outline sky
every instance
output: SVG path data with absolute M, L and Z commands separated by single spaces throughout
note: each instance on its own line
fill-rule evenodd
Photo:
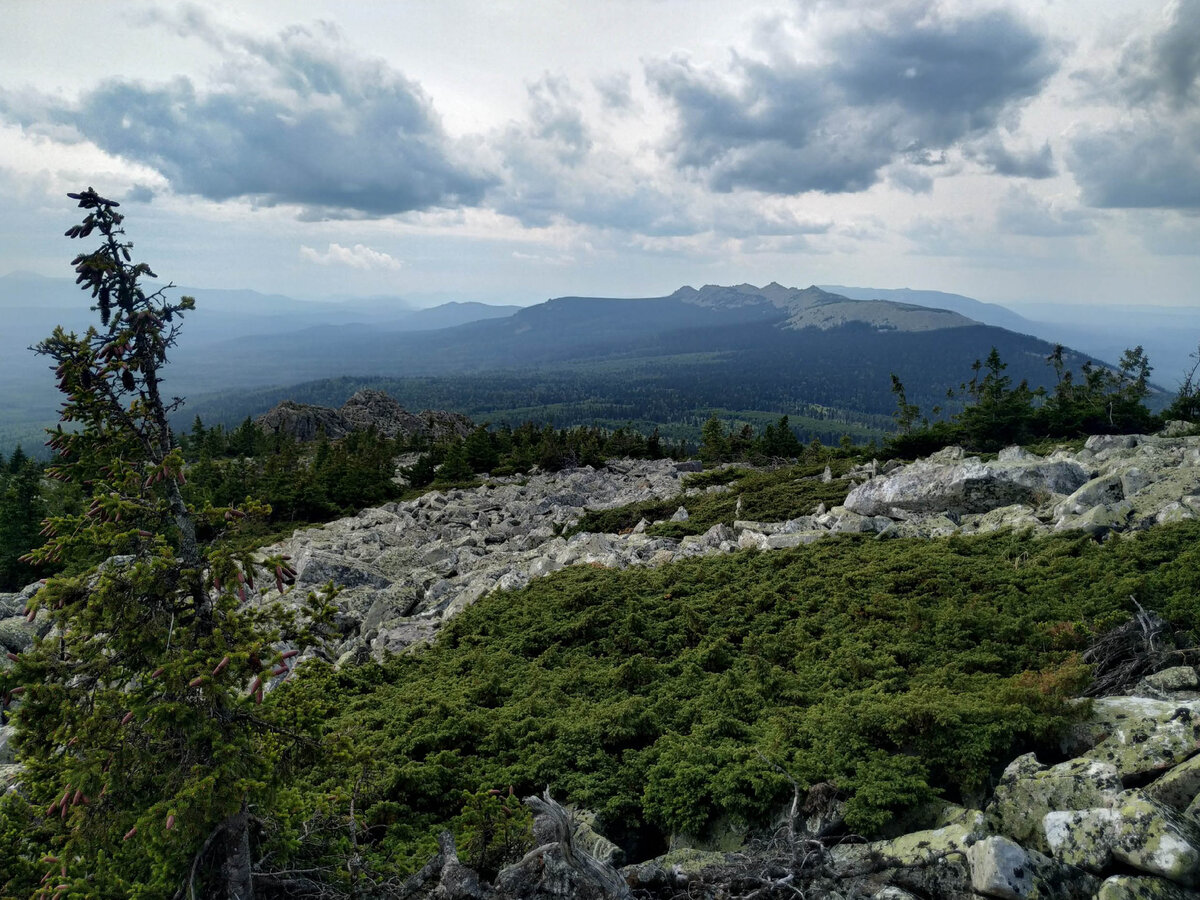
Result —
M 1200 305 L 1200 0 L 895 0 L 457 0 L 341 3 L 299 0 L 196 4 L 9 0 L 0 43 L 0 270 L 65 276 L 76 251 L 61 233 L 80 218 L 64 194 L 88 186 L 122 203 L 135 253 L 164 278 L 193 287 L 244 288 L 305 298 L 396 294 L 422 304 L 454 299 L 527 304 L 558 296 L 660 296 L 688 283 L 826 284 L 945 290 L 995 302 Z

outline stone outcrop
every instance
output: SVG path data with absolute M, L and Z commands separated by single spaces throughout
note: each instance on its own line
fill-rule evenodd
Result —
M 1092 436 L 1079 452 L 1058 451 L 1044 458 L 1015 447 L 1001 452 L 995 461 L 966 456 L 960 448 L 950 448 L 884 474 L 863 473 L 868 479 L 851 490 L 844 504 L 846 510 L 863 516 L 886 517 L 895 523 L 897 535 L 927 536 L 949 532 L 978 533 L 1006 528 L 1031 529 L 1039 532 L 1082 530 L 1097 537 L 1147 528 L 1155 524 L 1200 517 L 1200 436 L 1143 435 Z
M 255 420 L 256 424 L 265 430 L 277 433 L 287 434 L 303 442 L 315 440 L 322 431 L 330 440 L 345 436 L 351 429 L 351 425 L 338 411 L 325 407 L 285 400 Z
M 418 437 L 438 442 L 464 437 L 474 429 L 472 421 L 464 415 L 442 411 L 425 410 L 417 414 L 407 411 L 391 396 L 381 391 L 365 389 L 356 392 L 339 410 L 285 400 L 255 420 L 258 425 L 269 431 L 289 434 L 301 441 L 313 441 L 321 431 L 332 440 L 356 430 L 365 430 L 373 426 L 379 433 L 392 438 L 410 439 Z

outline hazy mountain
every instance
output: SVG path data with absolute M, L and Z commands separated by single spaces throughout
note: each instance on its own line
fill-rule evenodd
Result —
M 814 287 L 799 289 L 772 284 L 759 289 L 753 285 L 686 287 L 664 297 L 633 299 L 565 297 L 522 309 L 511 316 L 416 335 L 355 327 L 320 329 L 268 339 L 239 339 L 210 349 L 221 377 L 242 379 L 242 388 L 195 397 L 187 410 L 209 421 L 234 421 L 260 412 L 286 397 L 335 407 L 361 386 L 385 389 L 409 406 L 431 406 L 465 413 L 480 421 L 513 421 L 531 417 L 561 425 L 585 422 L 654 422 L 694 428 L 715 408 L 744 421 L 786 413 L 807 433 L 835 439 L 843 430 L 862 435 L 888 430 L 894 405 L 889 378 L 894 371 L 906 384 L 909 399 L 928 410 L 946 403 L 946 393 L 971 377 L 971 364 L 997 346 L 1013 380 L 1048 386 L 1054 375 L 1045 362 L 1053 344 L 1023 334 L 976 322 L 959 313 L 904 303 L 852 300 Z M 309 380 L 286 387 L 284 372 L 301 373 Z M 1078 368 L 1088 357 L 1068 352 L 1068 365 Z M 219 361 L 239 359 L 231 369 Z
M 374 298 L 358 304 L 311 304 L 247 292 L 195 292 L 198 302 L 167 370 L 166 391 L 190 398 L 182 415 L 229 421 L 260 413 L 286 397 L 338 406 L 358 387 L 385 385 L 408 406 L 444 408 L 482 418 L 535 417 L 567 424 L 592 420 L 697 423 L 714 407 L 745 415 L 787 414 L 806 417 L 816 434 L 837 434 L 833 420 L 854 428 L 886 429 L 894 407 L 889 378 L 894 371 L 905 382 L 910 400 L 929 410 L 971 376 L 971 364 L 997 346 L 1013 379 L 1048 385 L 1053 374 L 1045 362 L 1053 343 L 974 320 L 961 311 L 980 308 L 992 318 L 1002 315 L 988 305 L 947 294 L 957 311 L 889 300 L 855 300 L 816 287 L 790 288 L 774 284 L 684 287 L 667 296 L 636 299 L 564 297 L 517 310 L 458 303 L 421 311 L 400 308 L 394 298 Z M 0 423 L 44 423 L 56 403 L 44 365 L 25 353 L 20 390 L 0 403 Z M 48 301 L 38 315 L 59 321 L 65 313 L 50 285 L 35 284 Z M 1068 363 L 1077 368 L 1087 357 L 1072 352 Z
M 1020 333 L 1046 337 L 1034 330 L 1037 324 L 1001 305 L 979 301 L 962 295 L 928 290 L 867 288 L 836 285 L 822 285 L 824 290 L 857 300 L 882 300 L 916 305 L 929 308 L 953 311 L 977 322 L 1000 327 Z
M 194 295 L 198 308 L 185 319 L 182 339 L 171 357 L 173 365 L 167 369 L 167 391 L 187 395 L 245 384 L 237 374 L 242 354 L 222 354 L 213 348 L 240 339 L 254 343 L 276 341 L 287 347 L 292 333 L 312 333 L 321 345 L 320 335 L 341 335 L 334 352 L 351 347 L 355 340 L 380 329 L 390 333 L 438 329 L 482 319 L 511 315 L 517 308 L 458 302 L 417 310 L 401 298 L 388 296 L 344 299 L 336 302 L 315 302 L 253 291 L 178 287 L 170 290 L 170 296 Z M 80 333 L 96 321 L 88 298 L 72 280 L 18 272 L 0 277 L 0 419 L 0 451 L 19 442 L 40 444 L 40 428 L 52 421 L 58 399 L 48 364 L 28 349 L 49 335 L 58 324 Z M 289 381 L 305 377 L 277 366 L 273 374 Z
M 1117 361 L 1125 349 L 1141 344 L 1155 368 L 1154 380 L 1173 390 L 1195 361 L 1190 357 L 1200 342 L 1200 308 L 1147 305 L 1091 306 L 1040 301 L 1002 305 L 982 302 L 960 295 L 935 291 L 867 288 L 825 285 L 823 289 L 857 299 L 898 301 L 954 311 L 980 322 L 1035 336 L 1053 343 L 1061 343 L 1104 360 Z

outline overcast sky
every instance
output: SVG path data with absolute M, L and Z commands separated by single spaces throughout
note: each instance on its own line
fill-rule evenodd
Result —
M 60 235 L 77 218 L 64 193 L 88 185 L 122 202 L 135 252 L 165 278 L 196 287 L 244 287 L 305 297 L 378 293 L 527 304 L 560 295 L 655 296 L 687 283 L 826 283 L 947 290 L 997 302 L 1045 299 L 1079 303 L 1200 305 L 1200 0 L 1024 0 L 886 3 L 875 0 L 445 0 L 414 2 L 93 3 L 9 0 L 0 39 L 0 271 L 21 270 L 64 277 L 76 248 Z

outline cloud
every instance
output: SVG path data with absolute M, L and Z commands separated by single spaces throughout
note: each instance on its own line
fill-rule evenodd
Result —
M 324 253 L 305 245 L 300 246 L 299 254 L 302 258 L 320 265 L 329 265 L 344 266 L 361 270 L 381 269 L 386 270 L 399 270 L 404 266 L 403 262 L 384 252 L 377 251 L 358 242 L 352 247 L 346 247 L 336 243 L 330 243 Z
M 736 54 L 727 71 L 701 70 L 682 56 L 647 64 L 647 82 L 674 110 L 678 125 L 667 149 L 677 163 L 700 174 L 715 191 L 746 189 L 791 195 L 807 191 L 834 193 L 865 191 L 881 179 L 881 170 L 893 162 L 921 159 L 969 139 L 977 140 L 1004 123 L 1009 123 L 1024 102 L 1038 94 L 1058 66 L 1050 41 L 1008 10 L 990 10 L 952 18 L 933 12 L 920 16 L 908 6 L 890 15 L 859 20 L 856 28 L 844 22 L 823 39 L 824 58 L 785 52 L 777 39 L 772 44 L 769 63 Z
M 356 58 L 332 27 L 290 27 L 273 39 L 260 41 L 218 30 L 201 12 L 189 7 L 183 13 L 195 27 L 194 32 L 222 52 L 225 61 L 216 81 L 202 87 L 183 77 L 161 85 L 110 79 L 71 103 L 48 97 L 19 99 L 8 93 L 0 97 L 0 113 L 36 131 L 69 129 L 107 152 L 150 166 L 167 178 L 174 191 L 216 200 L 249 199 L 264 205 L 293 204 L 306 208 L 308 218 L 379 216 L 433 208 L 477 204 L 494 178 L 470 163 L 445 133 L 423 88 L 379 60 Z
M 1051 147 L 1048 141 L 1039 148 L 1013 148 L 1005 144 L 998 133 L 993 132 L 974 142 L 964 146 L 964 154 L 991 171 L 1001 175 L 1037 179 L 1051 178 L 1058 173 Z
M 1100 208 L 1157 208 L 1200 209 L 1200 119 L 1194 116 L 1190 121 L 1155 121 L 1085 132 L 1071 142 L 1070 165 L 1088 203 Z
M 1096 229 L 1093 220 L 1096 214 L 1080 209 L 1064 209 L 1023 189 L 1014 189 L 1009 192 L 997 209 L 996 224 L 1001 232 L 1022 236 L 1045 237 L 1081 236 L 1094 233 Z
M 606 108 L 622 112 L 633 111 L 634 103 L 630 75 L 625 72 L 619 72 L 596 78 L 593 82 L 595 88 L 603 104 Z
M 1132 35 L 1123 48 L 1120 63 L 1113 71 L 1084 71 L 1079 78 L 1098 96 L 1125 107 L 1125 116 L 1113 115 L 1111 124 L 1078 129 L 1071 139 L 1068 162 L 1088 204 L 1103 208 L 1129 208 L 1200 209 L 1200 89 L 1200 0 L 1184 0 L 1171 5 L 1164 27 L 1148 35 Z

